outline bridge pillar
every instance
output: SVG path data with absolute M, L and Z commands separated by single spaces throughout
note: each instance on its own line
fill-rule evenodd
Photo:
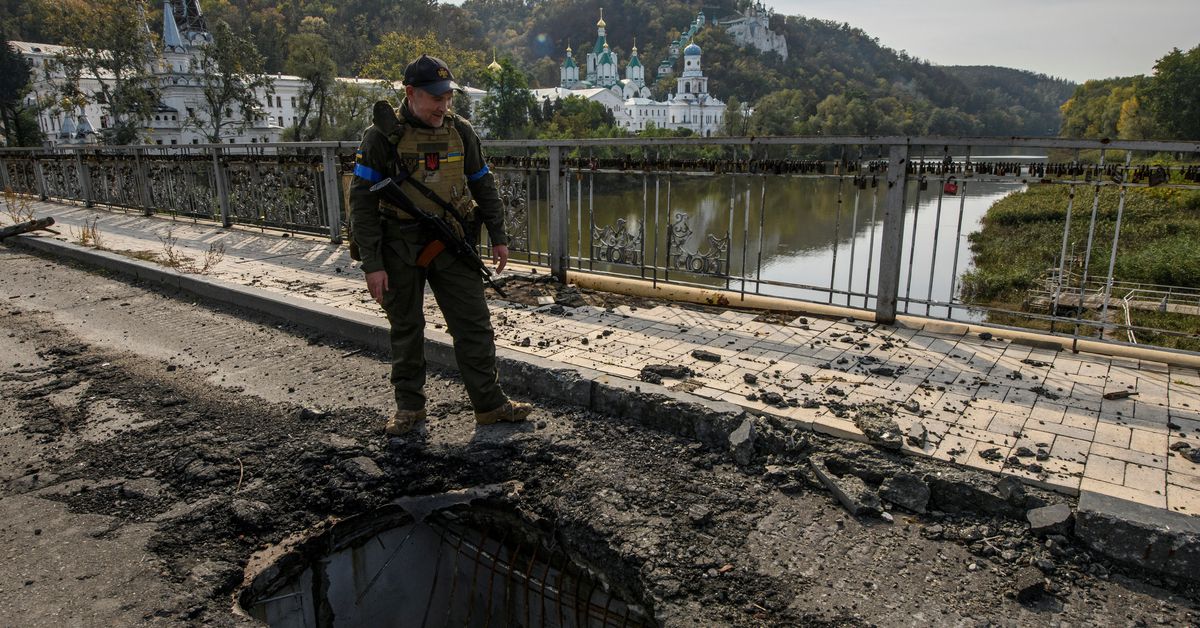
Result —
M 908 145 L 895 145 L 890 148 L 883 225 L 876 309 L 876 322 L 883 324 L 891 324 L 895 322 L 897 312 L 898 292 L 900 281 L 906 199 L 907 166 L 909 149 Z

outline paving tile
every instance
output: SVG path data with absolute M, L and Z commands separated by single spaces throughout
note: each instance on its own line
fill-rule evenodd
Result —
M 1080 490 L 1093 492 L 1118 498 L 1156 508 L 1166 508 L 1167 500 L 1165 495 L 1156 495 L 1135 490 L 1122 486 L 1087 477 L 1081 481 Z
M 1130 448 L 1136 451 L 1152 454 L 1165 455 L 1168 445 L 1168 438 L 1166 428 L 1158 430 L 1132 429 Z
M 1126 448 L 1114 447 L 1094 441 L 1089 452 L 1089 458 L 1099 456 L 1120 460 L 1128 463 L 1163 469 L 1168 465 L 1166 454 L 1150 454 L 1139 452 Z
M 973 448 L 965 457 L 958 460 L 959 463 L 976 469 L 998 473 L 1002 471 L 1004 463 L 1010 452 L 1009 448 L 1002 445 L 980 442 L 976 442 Z M 999 458 L 995 459 L 990 456 L 986 458 L 983 456 L 984 452 L 994 452 L 999 454 Z
M 1132 434 L 1131 428 L 1126 427 L 1103 421 L 1100 421 L 1095 428 L 1094 442 L 1120 448 L 1129 448 Z
M 1098 480 L 1116 485 L 1123 485 L 1124 479 L 1126 462 L 1104 457 L 1093 453 L 1089 455 L 1085 466 L 1084 477 L 1088 479 Z
M 1124 486 L 1132 490 L 1166 496 L 1168 492 L 1165 469 L 1128 464 L 1125 470 Z
M 1061 424 L 1066 411 L 1066 406 L 1042 398 L 1037 401 L 1031 410 L 1029 418 L 1034 420 L 1052 423 Z
M 1167 457 L 1168 470 L 1174 473 L 1200 477 L 1200 464 L 1195 463 L 1176 453 Z
M 1167 508 L 1172 511 L 1193 515 L 1200 515 L 1200 491 L 1192 488 L 1176 485 L 1169 485 L 1167 489 Z
M 815 418 L 813 422 L 813 431 L 840 438 L 861 442 L 867 442 L 867 438 L 853 422 L 835 417 L 830 414 L 826 414 Z

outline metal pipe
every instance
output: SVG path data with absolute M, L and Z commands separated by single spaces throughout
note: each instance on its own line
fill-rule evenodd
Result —
M 1075 315 L 1078 319 L 1084 307 L 1086 283 L 1089 271 L 1091 254 L 1094 238 L 1098 208 L 1100 201 L 1099 171 L 1104 169 L 1106 152 L 1101 149 L 1100 156 L 1099 169 L 1097 173 L 1097 181 L 1093 185 L 1094 195 L 1085 254 L 1084 266 L 1079 286 L 1079 301 Z M 1078 334 L 1078 325 L 1075 325 L 1075 333 Z
M 957 280 L 959 276 L 958 269 L 958 263 L 962 241 L 962 228 L 964 216 L 966 192 L 964 183 L 963 193 L 960 198 L 960 203 L 957 222 L 955 241 L 954 254 L 951 269 L 951 285 L 950 292 L 947 299 L 947 318 L 952 317 L 958 287 Z
M 765 213 L 766 177 L 764 174 L 761 179 L 759 217 L 759 237 L 756 268 L 756 283 L 755 294 L 761 293 L 762 269 L 763 265 L 762 261 L 764 244 L 765 228 Z
M 1104 338 L 1105 328 L 1103 323 L 1107 323 L 1108 303 L 1111 293 L 1118 245 L 1122 223 L 1123 213 L 1126 199 L 1128 170 L 1131 162 L 1132 152 L 1127 150 L 1125 164 L 1121 176 L 1119 198 L 1116 220 L 1104 293 L 1100 318 L 1101 324 L 1099 332 L 1100 339 Z
M 1066 263 L 1067 249 L 1072 218 L 1073 206 L 1075 195 L 1075 183 L 1069 186 L 1068 200 L 1059 260 L 1058 276 L 1052 300 L 1050 313 L 1052 316 L 1057 314 L 1058 308 L 1066 274 Z M 1054 331 L 1055 324 L 1053 320 L 1051 322 L 1051 331 Z
M 861 198 L 861 191 L 856 188 L 855 192 L 854 205 L 852 213 L 852 222 L 850 232 L 850 245 L 851 247 L 847 281 L 846 306 L 850 306 L 852 296 L 854 271 L 856 260 L 857 228 L 857 222 Z
M 838 257 L 838 240 L 840 236 L 840 226 L 841 212 L 843 200 L 843 193 L 845 177 L 839 175 L 837 183 L 836 210 L 834 226 L 834 235 L 831 246 L 832 248 L 832 259 L 830 273 L 830 279 L 828 301 L 829 305 L 833 303 L 833 291 L 836 285 L 837 255 Z M 856 178 L 862 174 L 856 173 Z
M 937 249 L 939 244 L 940 232 L 940 224 L 944 194 L 939 194 L 935 215 L 935 220 L 933 240 L 931 248 L 930 269 L 927 291 L 926 302 L 926 315 L 928 316 L 931 311 L 931 302 L 936 269 Z M 961 201 L 965 201 L 966 189 L 965 180 L 959 191 Z M 915 245 L 915 225 L 914 227 L 914 247 Z M 918 199 L 920 193 L 918 185 Z M 912 261 L 910 258 L 910 266 Z

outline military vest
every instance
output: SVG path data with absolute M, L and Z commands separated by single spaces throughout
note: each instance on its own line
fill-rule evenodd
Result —
M 395 147 L 398 166 L 409 173 L 409 177 L 423 184 L 443 200 L 454 206 L 466 219 L 471 220 L 474 206 L 467 185 L 464 156 L 465 150 L 462 138 L 451 115 L 447 115 L 441 128 L 433 129 L 402 125 L 401 136 Z M 439 216 L 445 216 L 443 208 L 410 185 L 401 184 L 405 194 L 420 209 Z M 400 219 L 408 218 L 407 214 L 400 212 Z

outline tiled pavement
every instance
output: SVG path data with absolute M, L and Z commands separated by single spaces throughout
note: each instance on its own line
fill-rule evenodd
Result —
M 1200 373 L 1193 367 L 1048 349 L 965 333 L 945 333 L 946 325 L 932 324 L 917 328 L 798 316 L 780 321 L 741 311 L 714 311 L 668 305 L 651 308 L 528 307 L 495 300 L 493 310 L 498 344 L 511 350 L 634 380 L 647 365 L 684 365 L 694 372 L 689 378 L 663 380 L 669 388 L 790 419 L 812 430 L 846 438 L 866 440 L 853 421 L 853 404 L 897 402 L 896 422 L 905 435 L 918 423 L 929 433 L 923 446 L 902 445 L 909 452 L 1013 476 L 1068 494 L 1090 491 L 1184 514 L 1200 515 L 1200 466 L 1170 447 L 1181 441 L 1200 447 Z M 105 249 L 162 253 L 166 236 L 175 238 L 174 250 L 201 262 L 208 247 L 223 244 L 224 256 L 208 275 L 212 278 L 381 317 L 346 249 L 319 239 L 245 229 L 222 229 L 214 225 L 39 202 L 36 215 L 55 217 L 63 240 L 76 242 L 85 222 L 95 220 Z M 425 310 L 429 325 L 441 325 L 441 314 L 428 295 Z M 718 363 L 692 356 L 699 348 L 722 356 Z M 1107 401 L 1104 393 L 1136 390 L 1136 396 Z

